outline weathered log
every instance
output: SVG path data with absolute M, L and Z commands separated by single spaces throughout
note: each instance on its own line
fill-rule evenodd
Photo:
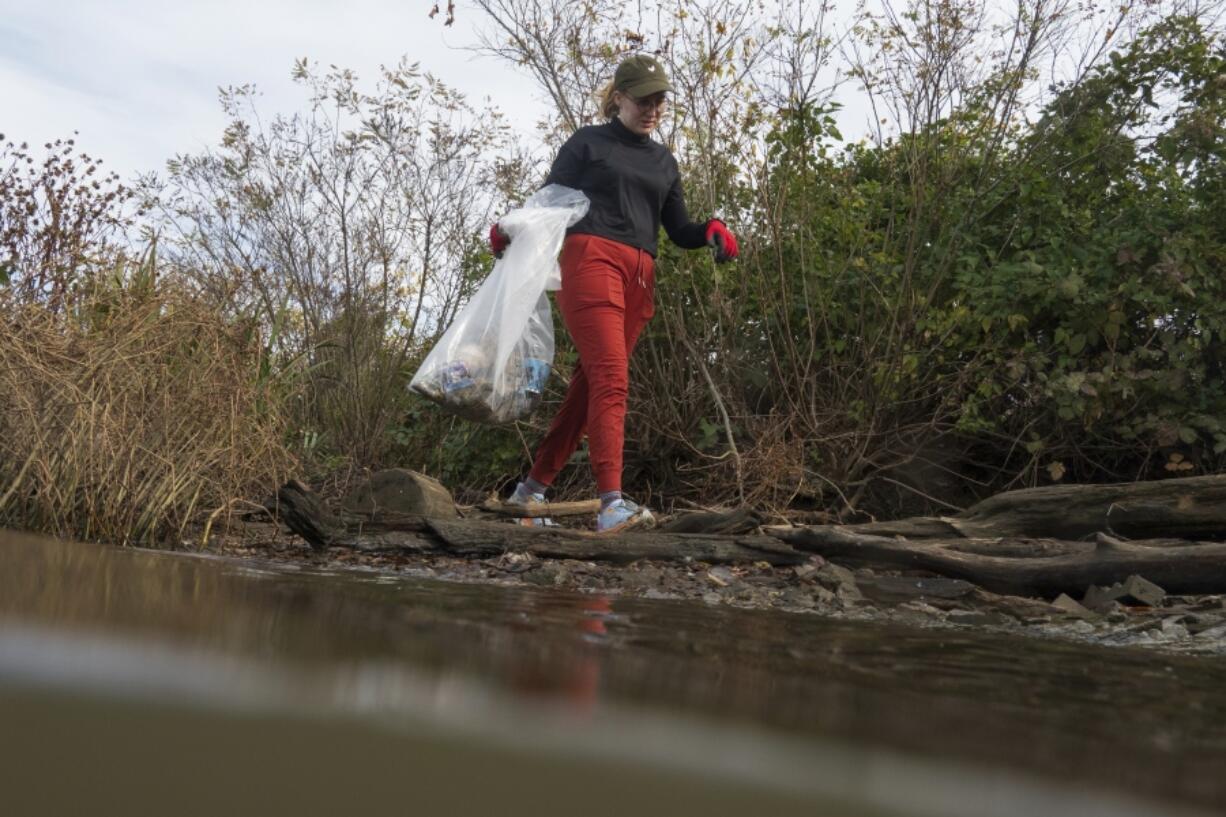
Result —
M 943 538 L 957 535 L 970 538 L 1007 537 L 1047 537 L 1072 540 L 1102 532 L 1137 539 L 1172 537 L 1184 539 L 1226 539 L 1226 474 L 1145 482 L 1099 485 L 1060 485 L 1009 491 L 989 498 L 953 517 L 924 517 L 847 526 L 849 531 L 876 536 L 903 536 L 909 538 Z
M 746 534 L 755 531 L 762 523 L 762 517 L 752 509 L 740 508 L 729 511 L 707 511 L 683 513 L 659 526 L 659 530 L 674 533 L 739 534 Z
M 966 536 L 1011 536 L 1023 535 L 1072 539 L 1104 532 L 1136 539 L 1172 536 L 1185 539 L 1226 538 L 1226 475 L 1207 476 L 1123 484 L 1050 486 L 1006 492 L 980 502 L 957 517 L 957 527 Z
M 856 578 L 855 583 L 857 587 L 864 596 L 873 601 L 895 604 L 901 601 L 931 599 L 947 600 L 961 598 L 972 594 L 977 589 L 975 584 L 959 579 L 905 576 L 864 576 Z
M 384 512 L 431 517 L 456 518 L 458 513 L 450 492 L 436 479 L 412 470 L 400 468 L 390 468 L 372 473 L 355 487 L 342 501 L 344 511 L 355 514 L 366 515 Z
M 842 526 L 845 530 L 872 535 L 887 537 L 901 537 L 913 539 L 944 538 L 954 538 L 964 535 L 956 525 L 956 519 L 951 517 L 911 517 L 898 520 L 855 524 Z
M 291 480 L 278 488 L 276 514 L 292 531 L 300 536 L 314 548 L 326 547 L 339 536 L 343 536 L 345 532 L 343 523 L 329 511 L 319 498 L 309 487 L 297 480 Z
M 297 480 L 290 480 L 277 491 L 276 516 L 315 549 L 320 549 L 335 545 L 365 550 L 425 549 L 430 544 L 422 541 L 420 534 L 429 530 L 423 517 L 385 512 L 376 512 L 369 514 L 333 514 L 310 488 Z
M 763 561 L 775 565 L 796 565 L 807 561 L 807 555 L 771 536 L 725 536 L 632 531 L 613 536 L 604 536 L 558 528 L 532 528 L 496 523 L 430 519 L 427 524 L 449 554 L 469 556 L 488 556 L 510 551 L 528 552 L 543 558 L 560 558 L 627 563 L 641 559 L 672 561 L 690 560 L 711 563 L 745 563 Z
M 301 536 L 314 548 L 347 547 L 362 550 L 406 550 L 478 557 L 494 556 L 510 551 L 528 552 L 544 558 L 565 558 L 626 563 L 640 559 L 675 561 L 691 560 L 712 563 L 744 563 L 764 561 L 774 565 L 794 565 L 804 563 L 809 557 L 774 537 L 694 535 L 633 531 L 609 537 L 561 528 L 525 527 L 503 523 L 466 520 L 447 520 L 386 513 L 367 516 L 333 516 L 309 487 L 293 480 L 278 490 L 279 516 L 291 530 Z
M 800 549 L 850 564 L 924 570 L 952 578 L 965 579 L 993 592 L 1017 595 L 1034 595 L 1053 598 L 1063 592 L 1078 597 L 1091 585 L 1108 585 L 1125 580 L 1129 575 L 1138 574 L 1174 593 L 1213 593 L 1226 591 L 1226 544 L 1219 543 L 1149 546 L 1142 542 L 1126 542 L 1101 534 L 1093 550 L 1081 550 L 1071 543 L 1069 555 L 1012 558 L 965 552 L 951 548 L 961 540 L 932 540 L 912 541 L 873 536 L 837 526 L 777 530 L 775 535 Z

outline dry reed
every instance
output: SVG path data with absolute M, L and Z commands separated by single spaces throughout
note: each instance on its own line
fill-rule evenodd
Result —
M 189 527 L 242 498 L 262 498 L 289 472 L 293 460 L 284 445 L 284 396 L 265 374 L 259 337 L 250 326 L 230 321 L 183 289 L 166 283 L 137 287 L 112 286 L 79 299 L 69 310 L 50 310 L 43 305 L 0 300 L 0 468 L 0 525 L 82 539 L 146 545 L 177 543 Z

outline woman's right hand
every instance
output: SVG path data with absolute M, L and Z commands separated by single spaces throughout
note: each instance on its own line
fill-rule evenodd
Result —
M 489 243 L 491 251 L 495 257 L 500 259 L 511 241 L 509 236 L 496 223 L 491 226 L 489 236 Z

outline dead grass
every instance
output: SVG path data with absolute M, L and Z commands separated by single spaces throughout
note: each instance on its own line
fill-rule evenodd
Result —
M 206 521 L 244 499 L 261 499 L 288 474 L 294 462 L 285 447 L 285 391 L 264 373 L 260 341 L 251 327 L 229 321 L 182 288 L 164 283 L 156 286 L 114 287 L 80 298 L 70 309 L 53 311 L 41 305 L 0 300 L 0 475 L 0 525 L 81 539 L 149 545 L 177 542 L 189 525 Z

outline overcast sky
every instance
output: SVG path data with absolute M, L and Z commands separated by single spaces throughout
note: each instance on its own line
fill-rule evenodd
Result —
M 161 168 L 174 153 L 189 153 L 217 143 L 225 123 L 217 99 L 219 86 L 254 83 L 262 90 L 261 113 L 292 112 L 305 107 L 306 94 L 288 78 L 296 57 L 352 68 L 370 89 L 380 64 L 395 64 L 403 55 L 468 94 L 473 102 L 490 95 L 521 129 L 528 130 L 545 109 L 527 80 L 502 64 L 461 51 L 475 39 L 469 21 L 462 16 L 450 30 L 427 16 L 431 3 L 424 0 L 27 0 L 0 0 L 0 133 L 10 140 L 40 144 L 79 131 L 79 146 L 125 176 Z

